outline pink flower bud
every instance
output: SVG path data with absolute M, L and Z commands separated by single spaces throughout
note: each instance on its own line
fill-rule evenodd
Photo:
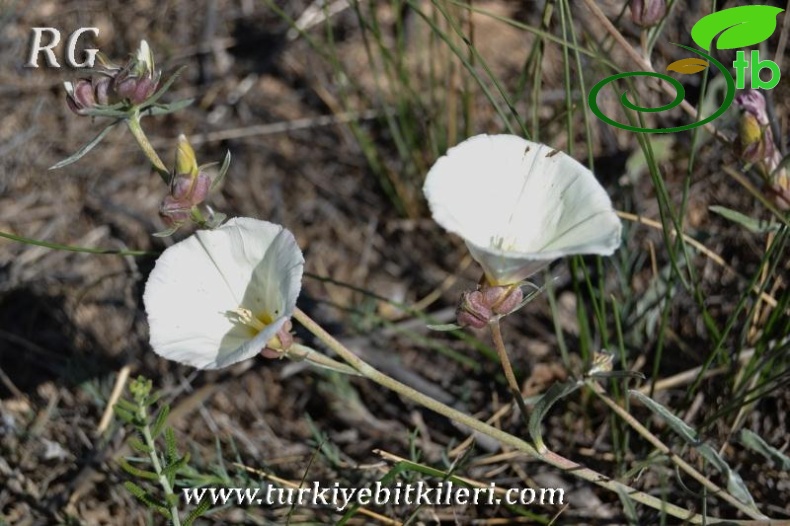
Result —
M 80 79 L 76 84 L 66 83 L 67 97 L 67 105 L 73 112 L 79 115 L 84 115 L 86 110 L 96 106 L 96 100 L 94 96 L 94 89 L 90 80 L 86 79 Z
M 473 291 L 467 291 L 462 294 L 460 303 L 457 312 L 457 324 L 463 327 L 468 326 L 478 329 L 485 327 L 492 318 L 493 314 L 490 308 L 486 303 L 483 293 L 478 290 Z
M 496 287 L 484 286 L 482 290 L 485 304 L 489 306 L 493 313 L 501 315 L 507 314 L 514 310 L 523 300 L 523 293 L 520 287 L 494 286 Z
M 144 102 L 155 93 L 158 85 L 158 75 L 157 78 L 145 77 L 138 79 L 135 87 L 133 96 L 130 99 L 133 104 L 138 105 Z
M 159 215 L 168 227 L 171 227 L 182 224 L 189 220 L 191 216 L 192 205 L 187 201 L 176 199 L 170 195 L 168 195 L 163 200 L 160 206 Z
M 630 5 L 632 21 L 637 25 L 644 28 L 651 27 L 657 25 L 666 14 L 666 0 L 632 0 Z
M 95 82 L 95 91 L 96 99 L 100 105 L 109 105 L 109 91 L 111 83 L 111 79 L 108 77 L 103 77 Z

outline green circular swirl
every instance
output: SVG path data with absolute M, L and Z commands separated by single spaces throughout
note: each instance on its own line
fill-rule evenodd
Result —
M 630 131 L 649 133 L 668 133 L 684 131 L 704 125 L 714 120 L 723 114 L 733 102 L 735 95 L 735 81 L 725 66 L 706 53 L 681 44 L 674 44 L 696 54 L 706 59 L 718 69 L 724 77 L 727 84 L 727 89 L 725 97 L 721 105 L 716 112 L 701 121 L 681 126 L 666 128 L 645 128 L 619 123 L 605 115 L 597 105 L 597 95 L 608 83 L 623 78 L 641 76 L 648 76 L 662 79 L 672 84 L 676 91 L 676 95 L 673 101 L 660 107 L 654 108 L 646 108 L 633 104 L 627 97 L 628 91 L 623 92 L 620 99 L 621 104 L 626 108 L 642 113 L 651 112 L 659 112 L 675 108 L 685 99 L 685 90 L 679 81 L 667 75 L 653 72 L 632 72 L 622 73 L 605 78 L 594 86 L 590 91 L 588 98 L 589 107 L 598 118 L 613 126 Z

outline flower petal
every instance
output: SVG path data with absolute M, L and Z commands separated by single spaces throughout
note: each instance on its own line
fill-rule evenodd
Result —
M 226 366 L 256 355 L 282 326 L 293 310 L 300 288 L 303 260 L 301 253 L 292 235 L 281 226 L 251 218 L 234 218 L 216 230 L 201 231 L 169 248 L 161 255 L 149 277 L 143 299 L 149 319 L 151 344 L 155 352 L 163 357 L 200 368 L 216 368 Z M 273 322 L 256 335 L 253 330 L 232 320 L 227 313 L 242 306 L 252 310 L 282 310 L 279 316 L 272 316 Z M 273 287 L 281 292 L 280 296 L 261 292 Z M 260 297 L 259 302 L 246 306 L 243 301 Z
M 434 219 L 447 230 L 463 237 L 473 256 L 483 267 L 491 284 L 505 284 L 519 281 L 538 271 L 554 259 L 571 254 L 611 254 L 620 244 L 620 222 L 613 210 L 609 197 L 589 170 L 569 156 L 546 146 L 511 135 L 477 135 L 452 148 L 429 171 L 424 188 Z

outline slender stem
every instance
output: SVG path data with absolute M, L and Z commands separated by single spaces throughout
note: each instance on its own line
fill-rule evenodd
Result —
M 531 445 L 523 440 L 442 403 L 382 373 L 368 364 L 332 336 L 302 311 L 297 308 L 294 313 L 294 318 L 332 350 L 363 375 L 369 379 L 433 411 L 462 424 L 477 432 L 484 434 L 572 475 L 622 495 L 626 495 L 635 501 L 693 524 L 735 524 L 739 522 L 704 516 L 659 499 L 576 463 L 550 451 L 541 454 Z
M 296 361 L 304 360 L 310 362 L 312 365 L 345 374 L 359 376 L 360 374 L 357 370 L 347 365 L 318 352 L 306 346 L 298 344 L 293 344 L 288 350 L 284 352 L 283 356 Z
M 147 138 L 141 126 L 139 110 L 135 110 L 133 114 L 126 121 L 128 127 L 130 131 L 135 138 L 138 144 L 152 165 L 155 170 L 160 176 L 166 184 L 170 184 L 170 173 Z
M 657 449 L 667 456 L 677 466 L 709 490 L 723 499 L 745 514 L 755 519 L 766 519 L 763 515 L 753 508 L 742 502 L 709 480 L 702 474 L 674 453 L 657 437 L 653 434 L 630 414 L 607 395 L 603 388 L 597 383 L 589 381 L 585 384 L 592 389 L 601 400 Z
M 158 481 L 165 493 L 165 501 L 169 508 L 172 524 L 174 526 L 180 526 L 180 521 L 177 504 L 177 500 L 173 498 L 175 494 L 169 481 L 164 473 L 158 457 L 156 446 L 148 424 L 148 416 L 146 407 L 142 402 L 139 406 L 139 416 L 141 421 L 145 423 L 140 430 L 143 436 L 146 445 L 150 450 L 149 456 L 155 472 L 158 476 Z
M 528 413 L 524 402 L 522 393 L 511 364 L 503 339 L 499 319 L 497 317 L 489 323 L 493 341 L 509 387 L 522 414 L 522 417 L 528 425 Z

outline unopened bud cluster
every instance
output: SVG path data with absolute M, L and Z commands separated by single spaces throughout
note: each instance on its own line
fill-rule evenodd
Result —
M 153 55 L 147 43 L 144 39 L 137 52 L 122 66 L 116 65 L 101 57 L 101 66 L 94 71 L 96 77 L 88 79 L 80 79 L 76 83 L 66 82 L 67 102 L 70 109 L 79 115 L 86 115 L 91 108 L 113 105 L 117 103 L 125 103 L 134 106 L 139 106 L 149 99 L 156 91 L 162 73 L 155 70 Z
M 511 312 L 519 306 L 523 299 L 523 292 L 519 286 L 495 286 L 483 285 L 476 290 L 463 292 L 457 311 L 457 324 L 463 327 L 483 328 L 490 322 Z

